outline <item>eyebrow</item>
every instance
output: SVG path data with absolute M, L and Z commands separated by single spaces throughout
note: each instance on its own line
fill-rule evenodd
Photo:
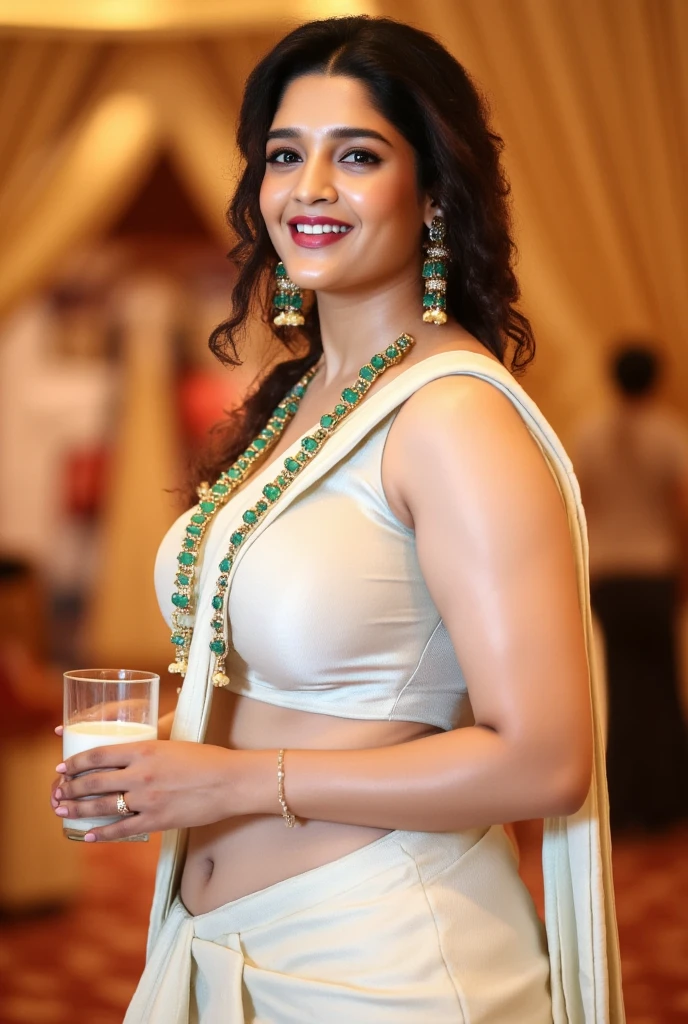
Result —
M 325 136 L 330 139 L 338 140 L 343 139 L 366 138 L 375 139 L 391 146 L 391 143 L 381 134 L 375 130 L 356 127 L 348 127 L 344 126 L 329 129 L 325 132 Z M 299 128 L 281 128 L 270 130 L 267 135 L 267 141 L 278 138 L 285 139 L 298 139 L 302 137 L 303 133 Z

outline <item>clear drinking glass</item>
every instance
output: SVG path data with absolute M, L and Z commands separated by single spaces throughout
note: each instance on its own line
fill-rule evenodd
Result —
M 70 671 L 64 674 L 63 758 L 97 747 L 157 738 L 159 687 L 159 675 L 150 672 L 125 669 L 90 669 Z M 119 815 L 108 817 L 62 819 L 65 838 L 82 841 L 85 834 L 93 828 L 110 824 L 119 820 Z M 121 841 L 148 841 L 148 834 L 141 834 Z

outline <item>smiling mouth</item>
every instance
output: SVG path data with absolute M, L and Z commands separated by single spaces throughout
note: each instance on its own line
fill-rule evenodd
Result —
M 290 226 L 295 227 L 298 233 L 310 234 L 345 233 L 353 229 L 350 226 L 326 223 L 320 224 L 299 223 Z
M 353 230 L 353 226 L 345 223 L 323 218 L 308 220 L 301 218 L 289 222 L 290 233 L 294 242 L 301 247 L 308 248 L 318 248 L 335 243 Z

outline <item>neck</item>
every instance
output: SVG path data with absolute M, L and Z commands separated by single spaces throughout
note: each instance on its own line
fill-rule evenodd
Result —
M 651 407 L 654 405 L 654 396 L 651 394 L 646 394 L 635 396 L 624 394 L 620 396 L 619 404 L 624 413 L 633 414 Z
M 415 266 L 392 281 L 378 282 L 366 288 L 343 292 L 317 292 L 317 301 L 323 347 L 323 383 L 328 384 L 334 380 L 356 376 L 361 366 L 367 362 L 374 353 L 384 348 L 404 332 L 416 336 L 422 327 L 421 291 L 418 280 L 418 268 Z

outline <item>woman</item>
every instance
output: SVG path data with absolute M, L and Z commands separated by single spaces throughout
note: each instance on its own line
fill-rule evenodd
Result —
M 482 103 L 465 72 L 435 40 L 414 29 L 385 19 L 349 18 L 306 24 L 289 35 L 256 67 L 246 86 L 237 139 L 247 165 L 230 209 L 239 269 L 231 317 L 210 339 L 221 359 L 235 361 L 234 343 L 272 272 L 277 333 L 296 356 L 274 369 L 226 432 L 226 445 L 209 471 L 197 506 L 171 530 L 158 555 L 157 581 L 163 607 L 171 600 L 175 670 L 186 675 L 170 741 L 110 748 L 69 760 L 56 811 L 77 817 L 82 796 L 98 794 L 97 813 L 127 815 L 91 840 L 165 829 L 153 912 L 149 961 L 126 1022 L 241 1021 L 432 1022 L 622 1021 L 607 853 L 603 786 L 595 775 L 586 646 L 589 623 L 582 529 L 567 459 L 542 418 L 503 367 L 509 340 L 516 368 L 533 356 L 531 325 L 513 306 L 518 296 L 498 138 L 490 131 Z M 546 847 L 549 954 L 500 822 L 552 815 Z M 73 779 L 88 766 L 116 770 Z

